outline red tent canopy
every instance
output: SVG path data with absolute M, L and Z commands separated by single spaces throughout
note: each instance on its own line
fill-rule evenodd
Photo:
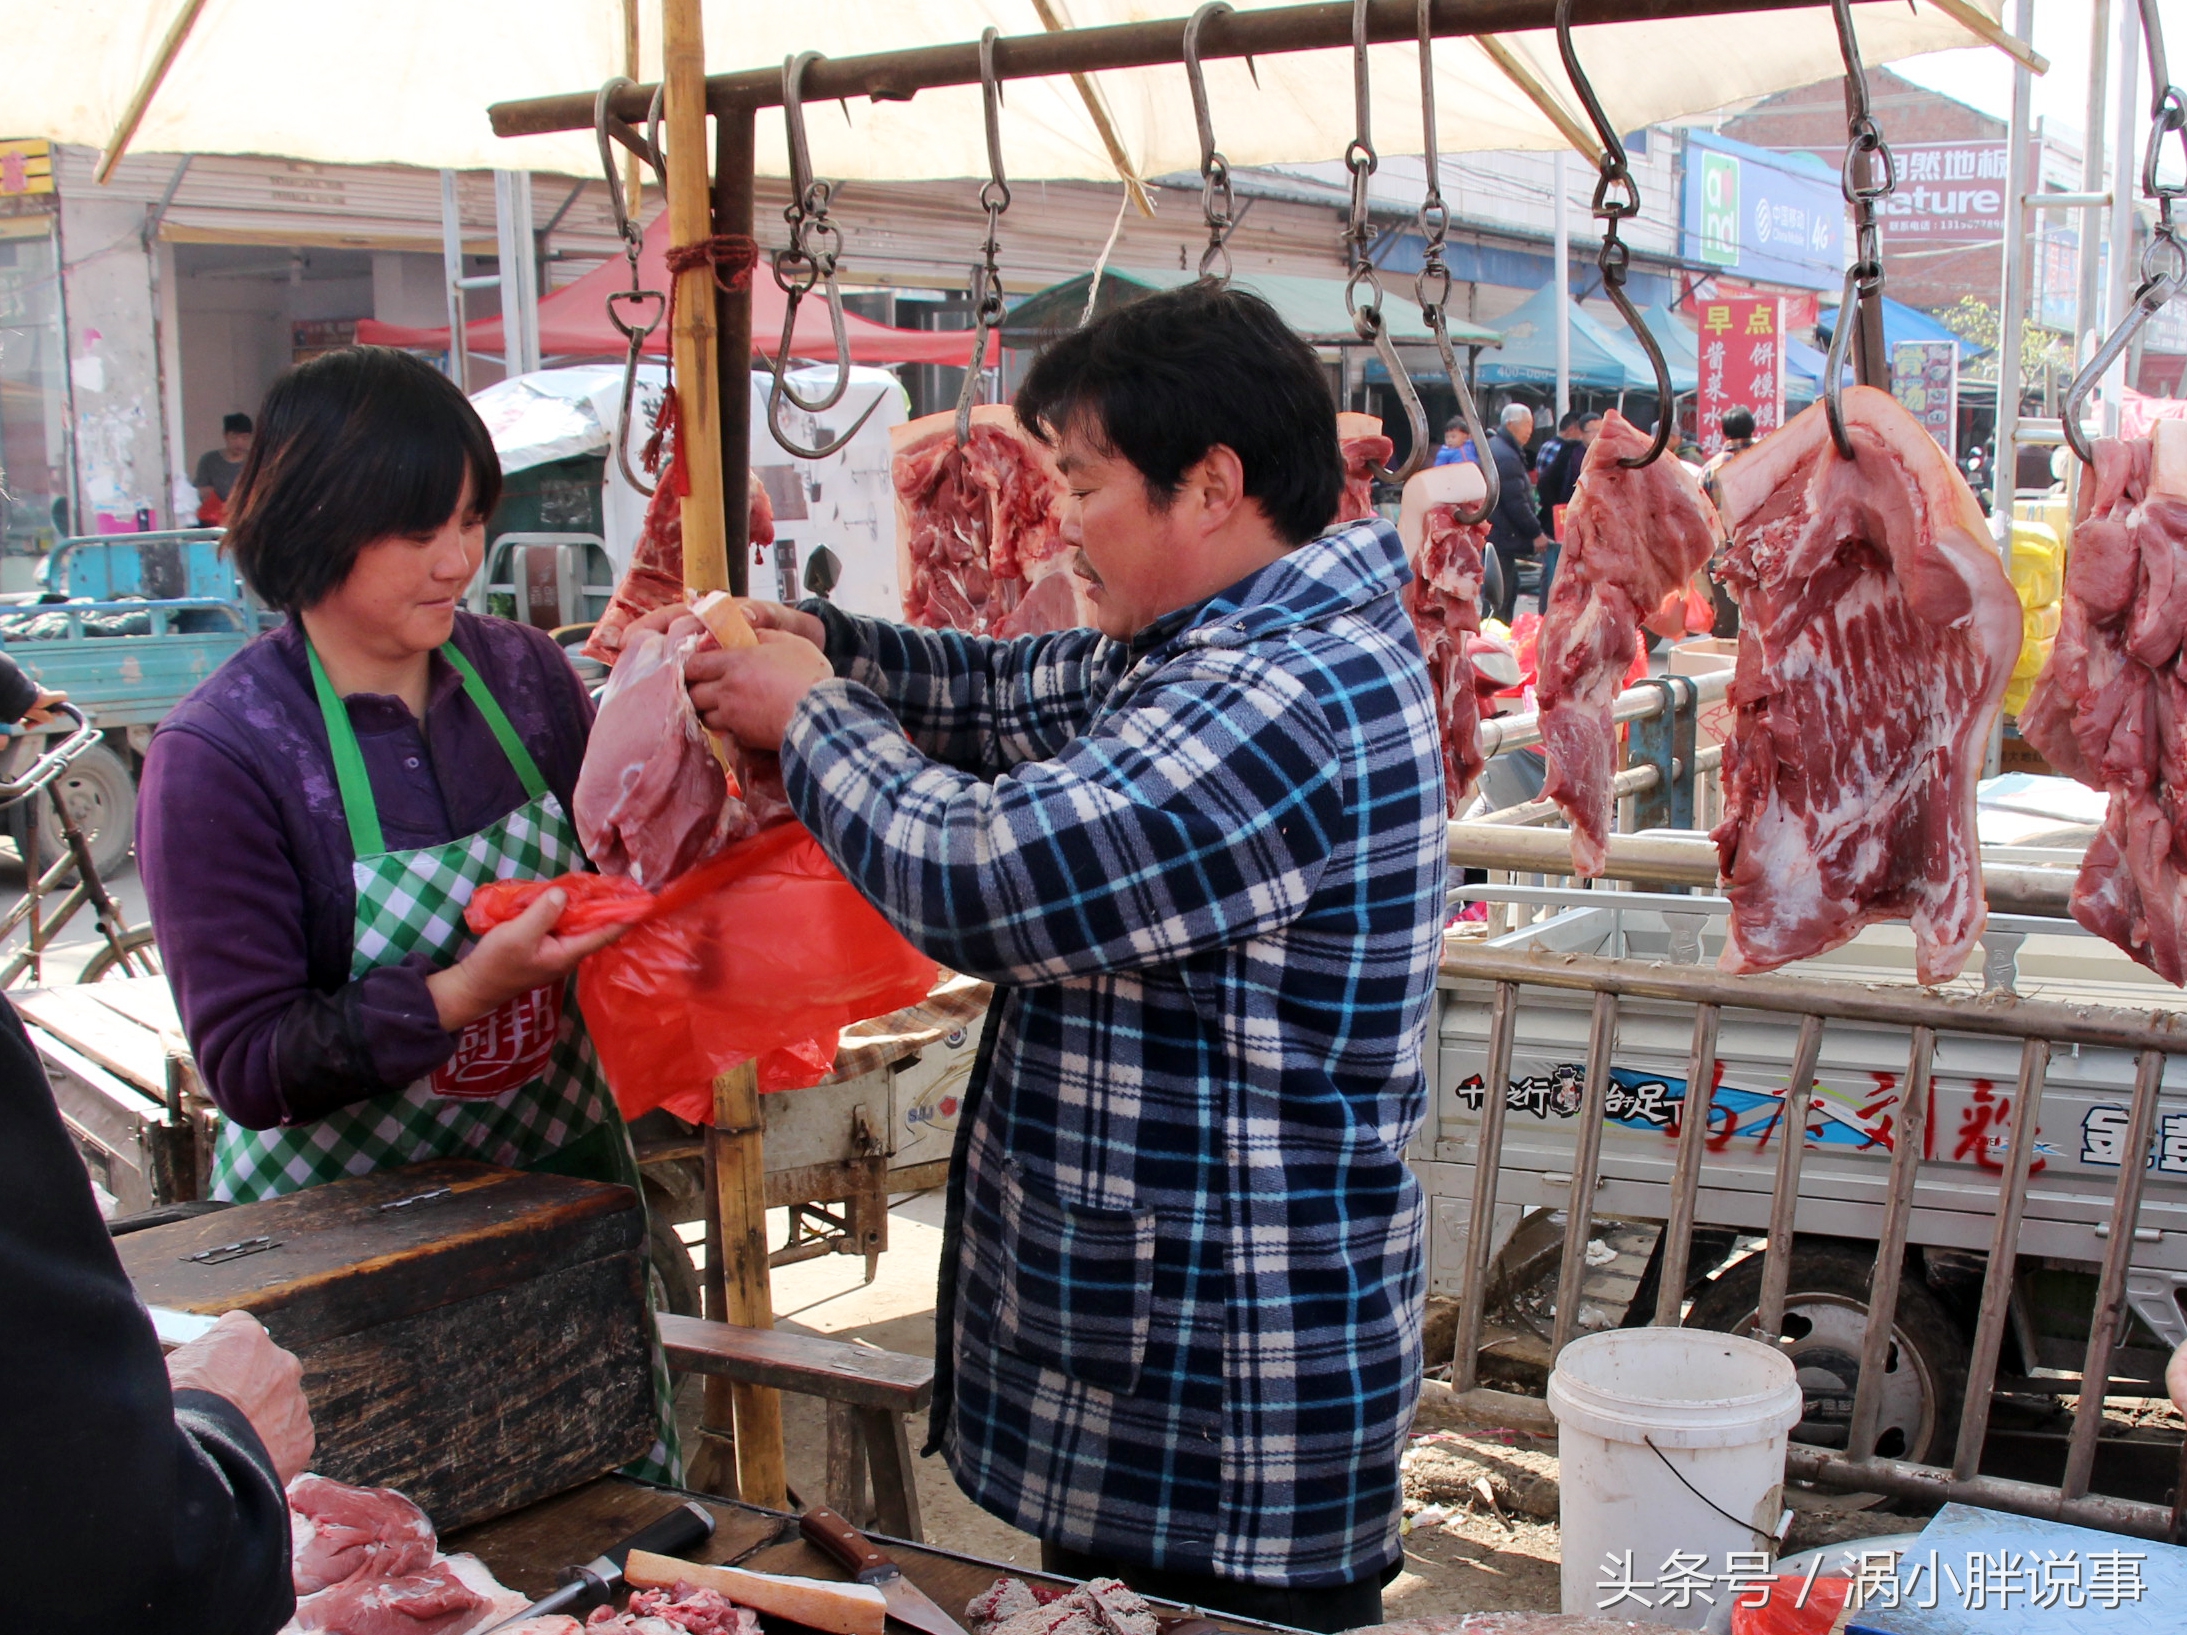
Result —
M 551 358 L 619 356 L 628 342 L 607 318 L 607 294 L 629 288 L 628 263 L 618 255 L 572 284 L 543 297 L 538 305 L 541 356 Z M 964 367 L 971 356 L 972 331 L 921 331 L 898 329 L 846 313 L 845 323 L 852 359 L 860 364 L 925 363 Z M 787 300 L 763 261 L 752 273 L 754 348 L 771 354 L 779 344 Z M 834 345 L 825 302 L 809 298 L 800 305 L 792 350 L 795 357 L 827 361 L 834 357 Z M 362 343 L 445 350 L 450 339 L 448 328 L 410 328 L 369 319 L 358 322 L 357 338 Z M 667 217 L 665 211 L 647 232 L 639 259 L 641 287 L 665 292 L 671 286 L 665 263 Z M 469 347 L 479 353 L 500 354 L 506 350 L 501 318 L 475 320 L 466 327 Z M 670 333 L 664 319 L 648 337 L 643 350 L 648 356 L 666 356 Z M 625 316 L 642 319 L 654 309 L 650 304 L 625 304 Z

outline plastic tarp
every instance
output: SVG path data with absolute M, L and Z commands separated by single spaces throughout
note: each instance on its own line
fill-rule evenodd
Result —
M 1364 346 L 1345 304 L 1345 280 L 1251 272 L 1234 275 L 1231 285 L 1263 296 L 1294 331 L 1318 346 Z M 1013 347 L 1038 345 L 1076 326 L 1083 315 L 1092 274 L 1083 274 L 1030 295 L 1012 311 L 1003 328 L 1003 343 Z M 1104 314 L 1147 293 L 1181 287 L 1198 279 L 1197 271 L 1104 270 L 1095 310 Z M 1412 281 L 1384 275 L 1383 313 L 1393 339 L 1405 345 L 1433 345 L 1417 304 L 1390 285 Z M 1451 341 L 1458 347 L 1497 345 L 1500 337 L 1495 330 L 1454 319 L 1447 324 Z
M 1570 313 L 1570 382 L 1577 389 L 1606 393 L 1635 392 L 1653 395 L 1656 388 L 1654 370 L 1641 345 L 1628 334 L 1603 322 L 1574 301 Z M 1504 332 L 1501 350 L 1482 353 L 1478 379 L 1488 385 L 1552 385 L 1557 377 L 1554 289 L 1547 285 L 1511 312 L 1493 320 Z M 1693 392 L 1698 384 L 1694 364 L 1666 352 L 1674 395 Z
M 541 355 L 552 358 L 593 358 L 625 355 L 627 341 L 608 319 L 607 296 L 630 287 L 629 262 L 618 255 L 538 302 Z M 853 361 L 869 364 L 919 362 L 964 367 L 970 358 L 973 337 L 970 331 L 919 331 L 894 328 L 846 313 L 844 322 Z M 785 296 L 763 263 L 752 276 L 754 348 L 772 354 L 779 345 L 786 306 Z M 835 349 L 825 303 L 810 298 L 800 304 L 792 349 L 793 358 L 833 359 Z M 358 323 L 357 338 L 362 343 L 442 350 L 450 343 L 448 328 L 412 328 L 365 318 Z M 639 262 L 639 281 L 645 289 L 664 291 L 669 288 L 665 257 L 669 221 L 664 211 L 647 231 Z M 499 316 L 469 322 L 465 331 L 471 351 L 498 356 L 505 348 L 505 332 Z M 646 356 L 666 357 L 670 344 L 665 311 L 644 344 Z M 625 306 L 625 318 L 640 319 L 658 308 Z
M 368 8 L 276 0 L 208 0 L 133 140 L 134 151 L 273 154 L 310 162 L 598 173 L 591 131 L 507 140 L 494 136 L 486 111 L 495 102 L 588 91 L 626 70 L 619 7 L 596 0 L 382 0 Z M 1629 130 L 1817 81 L 1841 71 L 1830 8 L 1821 4 L 1745 15 L 1676 17 L 1580 28 L 1577 48 L 1616 130 Z M 976 40 L 989 24 L 1008 36 L 1043 32 L 1042 11 L 1079 28 L 1190 15 L 1193 0 L 819 0 L 781 6 L 707 0 L 703 13 L 709 72 L 776 68 L 807 48 L 844 55 Z M 180 9 L 177 0 L 12 0 L 0 78 L 8 134 L 104 147 Z M 1336 159 L 1354 134 L 1348 50 L 1261 56 L 1257 87 L 1243 60 L 1215 60 L 1206 69 L 1216 139 L 1233 166 Z M 845 115 L 817 107 L 808 122 L 817 173 L 832 178 L 956 178 L 986 175 L 980 90 L 967 86 L 925 90 L 906 102 L 849 102 Z M 1440 146 L 1446 151 L 1560 148 L 1556 126 L 1471 42 L 1449 39 L 1435 51 Z M 1002 150 L 1012 178 L 1112 178 L 1117 172 L 1080 94 L 1068 77 L 1012 83 L 1001 117 Z M 1139 175 L 1197 169 L 1198 143 L 1182 66 L 1167 65 L 1091 76 Z M 1931 5 L 1869 0 L 1852 8 L 1865 61 L 1874 64 L 1979 42 Z M 1395 43 L 1371 49 L 1373 131 L 1390 153 L 1419 151 L 1419 73 L 1414 47 Z M 1576 108 L 1549 30 L 1502 36 L 1504 46 Z M 659 78 L 658 7 L 641 0 L 638 79 Z M 786 175 L 780 115 L 760 118 L 758 166 L 768 176 Z M 1972 0 L 1994 20 L 2003 0 Z M 1274 0 L 1237 0 L 1248 11 Z

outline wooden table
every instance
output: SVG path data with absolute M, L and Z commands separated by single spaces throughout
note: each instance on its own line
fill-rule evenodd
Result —
M 711 1540 L 688 1558 L 703 1563 L 733 1563 L 758 1571 L 844 1582 L 847 1573 L 796 1535 L 796 1516 L 700 1494 L 688 1493 L 619 1476 L 607 1476 L 502 1518 L 451 1534 L 442 1541 L 443 1550 L 478 1554 L 503 1584 L 537 1601 L 556 1589 L 558 1569 L 588 1561 L 689 1498 L 711 1510 L 718 1524 Z M 1013 1566 L 874 1535 L 907 1577 L 960 1622 L 967 1602 L 1005 1574 L 1035 1583 L 1069 1586 L 1072 1581 Z M 1219 1614 L 1211 1620 L 1222 1629 L 1251 1635 L 1282 1628 Z M 1159 1610 L 1184 1612 L 1165 1602 L 1153 1602 Z

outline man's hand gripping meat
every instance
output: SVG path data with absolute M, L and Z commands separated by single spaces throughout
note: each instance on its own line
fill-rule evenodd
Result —
M 830 678 L 834 670 L 820 648 L 825 632 L 818 617 L 781 604 L 750 601 L 739 603 L 760 642 L 757 647 L 695 653 L 685 666 L 693 704 L 707 729 L 734 737 L 748 748 L 778 753 L 792 713 L 813 685 Z

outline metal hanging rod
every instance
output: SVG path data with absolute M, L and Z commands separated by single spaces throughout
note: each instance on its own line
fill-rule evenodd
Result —
M 1182 63 L 1187 17 L 997 39 L 993 49 L 994 73 L 1003 81 Z M 801 88 L 811 102 L 861 97 L 877 101 L 909 101 L 919 90 L 981 84 L 980 45 L 968 42 L 824 60 L 813 64 Z M 1346 48 L 1354 42 L 1351 0 L 1324 0 L 1314 4 L 1212 15 L 1203 22 L 1197 52 L 1203 60 Z M 1431 0 L 1431 34 L 1451 38 L 1550 30 L 1556 23 L 1556 0 Z M 1578 26 L 1817 8 L 1820 0 L 1589 0 L 1574 0 L 1572 21 Z M 489 110 L 495 134 L 506 137 L 593 128 L 595 91 L 499 103 Z M 778 106 L 783 98 L 779 68 L 764 68 L 708 77 L 707 106 L 711 113 Z M 1416 0 L 1368 0 L 1364 36 L 1369 43 L 1413 43 L 1419 38 Z M 627 121 L 643 119 L 654 89 L 643 84 L 617 93 L 610 109 Z

